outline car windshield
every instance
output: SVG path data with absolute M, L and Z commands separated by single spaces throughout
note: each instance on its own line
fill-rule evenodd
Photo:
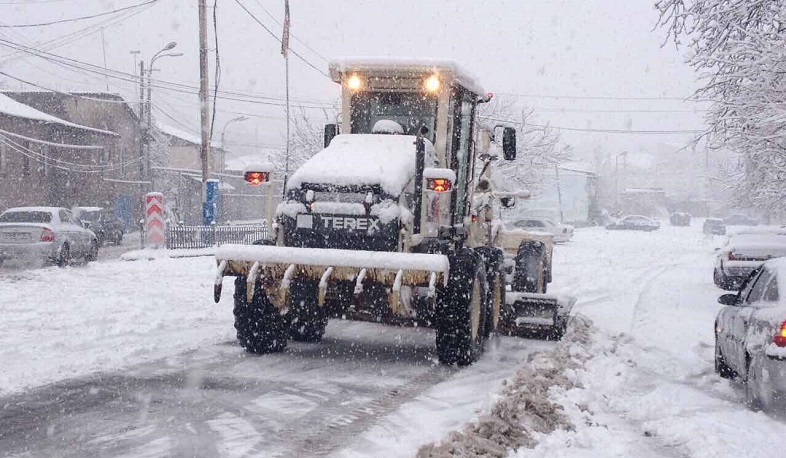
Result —
M 83 221 L 86 221 L 95 222 L 99 220 L 101 216 L 101 212 L 99 211 L 80 211 L 78 214 L 78 218 Z
M 52 219 L 52 215 L 50 212 L 38 211 L 8 211 L 0 215 L 0 223 L 49 223 Z

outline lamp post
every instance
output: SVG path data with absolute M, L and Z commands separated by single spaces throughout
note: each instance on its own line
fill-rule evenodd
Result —
M 245 121 L 249 119 L 246 115 L 241 115 L 231 119 L 225 123 L 222 129 L 221 138 L 221 144 L 222 154 L 220 160 L 219 168 L 223 171 L 226 151 L 225 140 L 225 135 L 227 127 L 232 123 Z
M 628 152 L 625 151 L 615 156 L 615 197 L 617 210 L 619 210 L 620 193 L 619 188 L 619 174 L 618 170 L 619 160 L 620 157 L 627 156 Z
M 147 142 L 147 138 L 152 128 L 152 80 L 153 66 L 156 60 L 160 57 L 175 57 L 182 56 L 182 53 L 176 53 L 162 54 L 174 48 L 178 45 L 175 41 L 171 41 L 151 57 L 147 71 L 146 88 L 147 95 L 145 103 L 145 115 L 144 117 L 146 125 L 145 131 L 146 157 L 147 177 L 152 190 L 152 183 L 153 179 L 152 175 L 150 146 Z

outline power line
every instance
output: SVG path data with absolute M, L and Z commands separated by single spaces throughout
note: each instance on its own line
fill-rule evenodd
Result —
M 560 99 L 583 100 L 618 100 L 625 101 L 638 100 L 663 101 L 668 100 L 685 101 L 689 101 L 689 96 L 685 97 L 665 96 L 647 96 L 625 97 L 603 96 L 590 96 L 568 95 L 529 94 L 511 93 L 499 93 L 499 95 L 520 98 Z
M 541 128 L 549 128 L 559 130 L 578 132 L 600 133 L 619 134 L 654 135 L 689 134 L 697 134 L 704 133 L 704 130 L 636 130 L 614 129 L 599 129 L 583 128 L 565 127 L 532 123 L 523 123 L 519 121 L 488 116 L 479 116 L 479 118 L 484 119 L 501 122 L 506 122 L 514 124 L 523 125 Z
M 290 32 L 290 36 L 303 45 L 307 49 L 311 51 L 312 53 L 325 62 L 328 62 L 328 59 L 308 45 L 304 40 L 302 40 Z M 279 26 L 283 27 L 283 24 L 277 20 L 277 18 L 266 9 L 259 0 L 255 0 L 258 6 Z
M 4 25 L 0 25 L 0 28 L 19 28 L 34 27 L 54 25 L 62 23 L 75 22 L 88 19 L 91 19 L 108 15 L 114 14 L 128 10 L 137 8 L 157 2 L 159 0 L 148 0 L 148 1 L 141 3 L 93 15 L 78 17 L 42 23 L 26 24 Z
M 106 69 L 96 65 L 43 51 L 4 39 L 0 39 L 0 43 L 12 49 L 21 50 L 51 62 L 79 69 L 79 70 L 136 84 L 139 80 L 137 75 L 115 70 Z M 278 97 L 258 94 L 251 92 L 243 92 L 223 90 L 218 92 L 220 99 L 256 104 L 276 106 L 285 106 L 284 100 Z M 157 79 L 152 79 L 150 83 L 152 87 L 177 92 L 197 95 L 198 87 L 186 84 Z M 304 100 L 292 105 L 309 109 L 332 109 L 336 106 L 325 102 Z
M 101 31 L 102 28 L 107 28 L 123 22 L 144 12 L 155 6 L 155 4 L 150 4 L 149 6 L 140 8 L 136 10 L 124 12 L 117 17 L 109 18 L 75 31 L 34 45 L 42 50 L 52 50 L 79 40 Z M 25 51 L 17 51 L 0 57 L 0 62 L 7 63 L 23 57 L 13 57 L 16 55 L 22 55 Z M 7 24 L 0 22 L 0 24 L 7 25 Z
M 281 39 L 265 25 L 248 9 L 239 1 L 241 0 L 235 0 L 238 5 L 256 22 L 265 30 L 277 41 L 280 43 L 283 41 Z M 289 50 L 304 63 L 324 76 L 331 79 L 329 75 L 319 68 L 310 62 L 301 55 L 294 50 L 290 48 Z
M 538 112 L 560 113 L 564 112 L 571 113 L 697 113 L 706 112 L 709 110 L 701 109 L 675 109 L 671 110 L 667 109 L 571 109 L 555 108 L 551 107 L 547 108 L 539 108 L 531 107 Z

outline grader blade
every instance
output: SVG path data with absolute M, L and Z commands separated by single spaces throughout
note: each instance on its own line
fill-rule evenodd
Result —
M 269 246 L 225 245 L 218 249 L 215 256 L 219 267 L 215 284 L 219 284 L 218 278 L 225 276 L 245 276 L 249 286 L 247 290 L 249 295 L 253 294 L 255 284 L 259 281 L 272 303 L 284 312 L 287 307 L 290 284 L 295 279 L 307 279 L 318 283 L 317 305 L 323 306 L 328 285 L 332 281 L 353 281 L 355 296 L 363 293 L 365 285 L 374 284 L 390 287 L 390 306 L 395 315 L 408 309 L 398 306 L 402 286 L 428 288 L 430 296 L 434 294 L 438 285 L 446 285 L 449 272 L 449 262 L 447 256 L 436 254 L 427 254 L 326 249 L 317 249 Z M 220 296 L 220 288 L 216 288 L 216 301 Z
M 529 337 L 544 338 L 548 340 L 560 340 L 568 324 L 571 309 L 575 305 L 576 299 L 572 297 L 535 293 L 507 292 L 506 297 L 505 311 L 499 325 L 499 329 L 503 334 L 522 337 Z

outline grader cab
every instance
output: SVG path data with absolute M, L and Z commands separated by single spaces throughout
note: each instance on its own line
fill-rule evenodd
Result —
M 239 341 L 248 351 L 260 353 L 283 351 L 289 340 L 320 342 L 330 317 L 430 326 L 435 329 L 437 353 L 441 363 L 465 365 L 476 361 L 493 330 L 516 334 L 524 330 L 543 330 L 559 337 L 572 302 L 544 295 L 550 277 L 553 243 L 548 236 L 506 231 L 495 214 L 501 205 L 511 205 L 517 195 L 496 190 L 489 171 L 496 161 L 516 159 L 516 131 L 509 127 L 493 128 L 493 148 L 488 141 L 479 141 L 480 135 L 492 136 L 492 132 L 479 128 L 477 106 L 490 100 L 474 78 L 449 61 L 402 61 L 354 59 L 333 61 L 329 68 L 332 79 L 343 86 L 340 121 L 325 127 L 324 148 L 296 170 L 286 183 L 286 198 L 275 211 L 274 238 L 252 246 L 224 245 L 217 250 L 216 301 L 220 296 L 223 276 L 235 276 L 235 324 Z M 252 175 L 269 179 L 268 170 Z M 502 158 L 491 153 L 501 149 Z

